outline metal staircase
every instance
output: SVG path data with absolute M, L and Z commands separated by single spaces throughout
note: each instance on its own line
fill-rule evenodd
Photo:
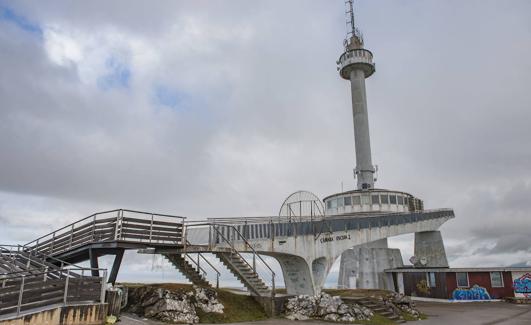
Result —
M 239 253 L 235 252 L 217 252 L 213 254 L 215 254 L 222 262 L 238 279 L 252 294 L 259 296 L 271 296 L 271 289 L 267 287 L 267 286 L 249 264 Z
M 206 277 L 207 273 L 187 254 L 161 254 L 191 282 L 196 285 L 206 287 L 210 287 L 212 286 Z M 197 266 L 195 268 L 189 261 L 189 260 Z M 219 281 L 217 281 L 217 286 L 219 286 Z M 190 257 L 187 261 L 186 257 Z M 219 277 L 219 271 L 218 274 Z

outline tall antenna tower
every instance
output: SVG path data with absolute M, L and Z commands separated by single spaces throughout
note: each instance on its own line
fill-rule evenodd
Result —
M 359 43 L 363 46 L 363 36 L 360 30 L 357 27 L 356 29 L 355 20 L 353 0 L 345 0 L 346 32 L 346 36 L 344 42 L 345 50 L 349 46 L 354 38 L 358 41 L 356 42 Z
M 353 7 L 353 0 L 345 0 L 346 10 L 347 32 L 347 36 L 344 42 L 345 48 L 344 52 L 337 61 L 339 74 L 343 78 L 350 81 L 351 87 L 352 105 L 355 146 L 356 166 L 354 170 L 354 174 L 357 181 L 357 188 L 360 190 L 369 190 L 374 188 L 376 168 L 372 163 L 369 129 L 365 83 L 365 79 L 371 76 L 375 71 L 375 66 L 372 53 L 364 48 L 363 36 L 356 26 Z

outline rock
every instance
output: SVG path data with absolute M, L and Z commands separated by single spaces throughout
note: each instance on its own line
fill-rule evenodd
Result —
M 195 324 L 199 322 L 199 318 L 194 312 L 193 316 L 192 314 L 183 313 L 175 311 L 164 311 L 160 313 L 159 314 L 157 318 L 164 322 L 175 323 Z
M 319 295 L 318 297 L 318 301 L 319 300 L 317 313 L 321 316 L 323 315 L 337 313 L 338 309 L 338 307 L 342 304 L 342 300 L 339 296 L 335 296 L 333 297 L 325 293 L 321 293 L 320 297 Z
M 191 324 L 200 322 L 196 310 L 200 309 L 206 313 L 223 313 L 224 306 L 217 300 L 217 291 L 210 289 L 193 286 L 194 291 L 174 290 L 167 290 L 145 286 L 146 287 L 132 288 L 129 292 L 129 299 L 128 310 L 145 317 L 155 318 L 165 322 L 176 323 L 186 323 Z
M 344 303 L 339 296 L 331 296 L 325 293 L 322 293 L 317 296 L 310 296 L 302 295 L 289 299 L 285 306 L 286 314 L 286 318 L 293 320 L 319 319 L 327 321 L 342 322 L 353 322 L 357 320 L 369 320 L 373 315 L 371 310 L 356 304 L 350 305 Z
M 346 314 L 350 312 L 350 310 L 349 306 L 345 304 L 341 304 L 337 309 L 337 313 L 341 315 L 342 315 Z
M 340 318 L 338 314 L 327 314 L 323 319 L 327 321 L 332 321 L 336 322 Z
M 195 299 L 196 301 L 195 306 L 201 308 L 202 311 L 206 313 L 217 313 L 222 314 L 224 307 L 217 299 L 217 293 L 213 290 L 199 287 L 195 287 Z
M 338 321 L 343 322 L 353 322 L 357 320 L 361 320 L 349 314 L 343 314 L 345 315 L 340 315 L 342 316 L 338 318 Z

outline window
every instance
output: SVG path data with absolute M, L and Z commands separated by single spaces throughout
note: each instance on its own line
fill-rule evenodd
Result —
M 407 205 L 408 205 L 408 197 L 404 197 L 404 204 Z
M 397 196 L 397 200 L 399 205 L 403 205 L 404 203 L 404 197 L 402 196 Z
M 362 205 L 366 205 L 370 204 L 370 197 L 367 195 L 362 195 L 361 197 L 361 201 Z
M 353 203 L 353 205 L 359 205 L 361 204 L 360 197 L 361 196 L 354 196 L 352 197 Z
M 390 202 L 390 204 L 394 204 L 398 203 L 396 201 L 396 195 L 391 195 L 389 196 Z
M 371 198 L 372 204 L 380 204 L 379 199 L 379 195 L 372 195 Z
M 490 272 L 491 283 L 492 287 L 504 287 L 502 273 L 500 272 Z
M 458 272 L 457 274 L 456 272 L 457 286 L 460 287 L 469 287 L 468 274 L 465 272 Z
M 384 204 L 388 204 L 389 202 L 389 198 L 387 194 L 385 195 L 381 195 L 381 203 Z
M 347 206 L 351 206 L 352 204 L 352 199 L 349 195 L 348 197 L 344 197 L 344 205 Z
M 327 209 L 331 209 L 332 207 L 332 200 L 328 200 L 326 204 L 327 204 Z
M 344 202 L 343 198 L 338 198 L 337 201 L 337 207 L 343 207 Z
M 436 281 L 435 272 L 428 272 L 427 275 L 427 281 L 428 287 L 433 288 L 437 287 L 436 286 Z
M 331 207 L 333 208 L 337 208 L 337 199 L 332 199 L 331 202 Z

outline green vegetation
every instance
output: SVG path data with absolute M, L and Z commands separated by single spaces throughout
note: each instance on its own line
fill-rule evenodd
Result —
M 218 299 L 224 306 L 224 314 L 205 313 L 200 310 L 197 311 L 201 323 L 227 323 L 262 320 L 268 318 L 261 305 L 250 296 L 235 294 L 223 289 L 218 289 Z
M 363 321 L 359 321 L 355 322 L 358 324 L 375 325 L 381 325 L 396 324 L 396 323 L 389 319 L 383 316 L 377 314 L 373 314 L 375 315 L 369 320 Z

